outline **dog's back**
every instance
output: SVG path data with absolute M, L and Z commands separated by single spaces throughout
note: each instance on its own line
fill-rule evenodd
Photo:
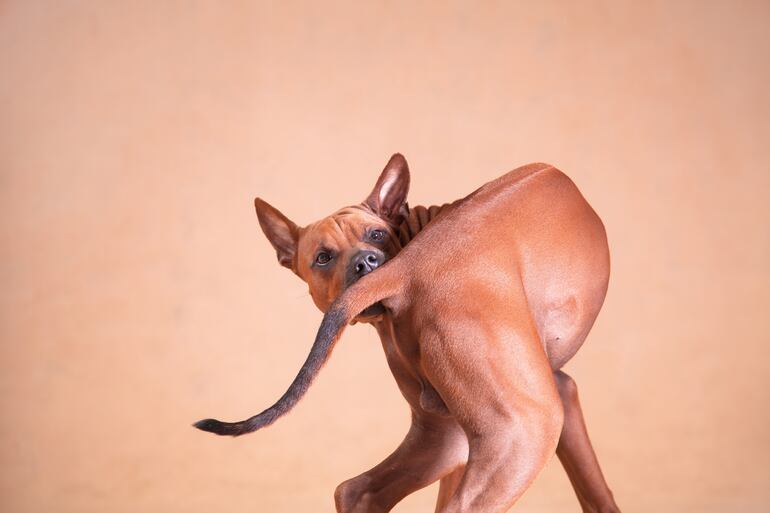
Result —
M 521 300 L 516 295 L 525 295 L 530 315 L 554 369 L 560 368 L 578 350 L 598 314 L 606 294 L 609 272 L 609 255 L 605 231 L 601 221 L 570 179 L 555 167 L 545 164 L 531 164 L 512 171 L 489 183 L 447 208 L 408 245 L 396 259 L 408 261 L 410 287 L 420 288 L 420 293 L 439 298 L 443 309 L 458 308 L 457 315 L 466 315 L 474 308 L 462 298 L 488 296 L 489 301 L 483 301 L 487 313 L 490 305 L 504 305 L 508 302 Z M 398 311 L 399 304 L 397 299 L 390 304 Z M 417 309 L 416 315 L 421 315 L 418 305 L 408 305 Z

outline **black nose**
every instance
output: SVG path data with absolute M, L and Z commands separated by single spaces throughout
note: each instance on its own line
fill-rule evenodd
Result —
M 369 273 L 378 267 L 381 262 L 377 254 L 372 251 L 361 251 L 351 260 L 351 272 L 357 279 Z

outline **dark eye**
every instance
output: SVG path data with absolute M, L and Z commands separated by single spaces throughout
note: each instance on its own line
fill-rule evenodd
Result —
M 319 265 L 324 265 L 328 264 L 331 260 L 332 259 L 331 255 L 327 252 L 320 252 L 316 257 L 315 262 Z
M 385 234 L 382 230 L 376 229 L 370 232 L 369 236 L 371 240 L 376 241 L 380 241 L 384 239 Z

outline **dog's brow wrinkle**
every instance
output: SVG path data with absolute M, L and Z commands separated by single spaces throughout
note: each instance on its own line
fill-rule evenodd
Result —
M 360 216 L 361 211 L 352 207 L 338 211 L 330 218 L 335 224 L 337 228 L 337 232 L 342 241 L 348 241 L 348 234 L 355 238 L 359 238 L 361 229 L 360 223 L 356 222 L 356 218 Z M 352 218 L 352 222 L 347 221 Z
M 336 226 L 339 233 L 343 238 L 344 236 L 344 230 L 339 221 L 337 217 L 334 217 L 333 219 L 335 226 Z

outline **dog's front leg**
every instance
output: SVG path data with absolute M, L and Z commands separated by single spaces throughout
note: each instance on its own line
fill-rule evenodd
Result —
M 450 473 L 465 462 L 468 451 L 467 440 L 464 432 L 454 419 L 418 413 L 413 413 L 412 424 L 405 438 L 396 450 L 382 462 L 370 470 L 339 485 L 335 492 L 335 502 L 338 513 L 382 513 L 390 511 L 396 504 L 409 494 L 430 484 Z
M 447 504 L 458 488 L 463 476 L 465 469 L 465 465 L 463 465 L 441 478 L 439 488 L 435 510 L 436 513 L 439 513 Z

